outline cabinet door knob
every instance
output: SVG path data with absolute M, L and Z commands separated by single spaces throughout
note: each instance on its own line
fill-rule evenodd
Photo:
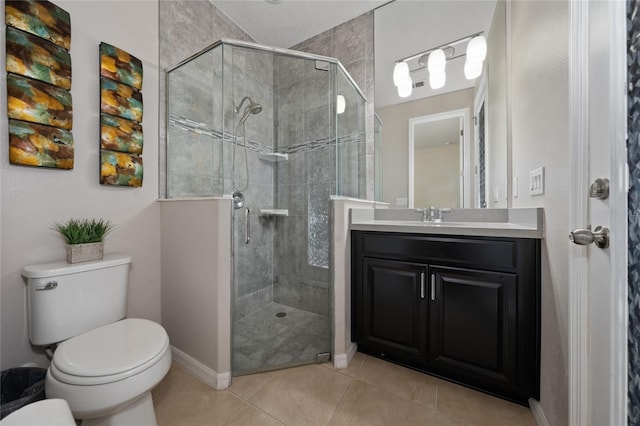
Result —
M 431 277 L 431 300 L 434 301 L 436 300 L 436 296 L 435 279 L 435 274 L 432 274 Z
M 425 273 L 423 272 L 421 272 L 421 299 L 424 299 L 425 297 Z

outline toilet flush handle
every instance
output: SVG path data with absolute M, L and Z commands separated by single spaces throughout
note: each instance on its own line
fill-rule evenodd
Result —
M 58 284 L 57 281 L 51 280 L 53 281 L 50 281 L 44 285 L 36 286 L 35 289 L 37 291 L 48 290 L 52 290 L 56 288 L 57 288 Z

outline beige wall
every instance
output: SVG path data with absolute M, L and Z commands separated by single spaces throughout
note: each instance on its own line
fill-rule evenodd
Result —
M 460 144 L 451 144 L 414 150 L 414 205 L 417 209 L 431 206 L 456 208 L 460 207 Z
M 128 316 L 160 321 L 160 268 L 159 209 L 156 201 L 158 190 L 158 2 L 80 1 L 56 0 L 55 4 L 69 12 L 72 24 L 71 54 L 73 65 L 73 133 L 75 144 L 75 168 L 70 171 L 9 165 L 6 155 L 6 144 L 1 151 L 0 179 L 2 183 L 1 202 L 2 255 L 1 298 L 1 368 L 6 369 L 31 361 L 45 367 L 48 363 L 42 352 L 31 347 L 28 338 L 25 287 L 21 274 L 22 266 L 61 260 L 65 258 L 64 242 L 51 230 L 52 224 L 73 217 L 102 217 L 116 224 L 116 230 L 106 239 L 105 253 L 124 253 L 132 255 L 133 263 L 129 278 Z M 119 47 L 142 59 L 144 68 L 143 94 L 144 102 L 144 183 L 142 188 L 107 187 L 99 185 L 99 87 L 98 50 L 101 40 Z M 0 53 L 1 80 L 0 89 L 0 122 L 5 145 L 7 124 L 6 112 L 5 55 Z M 0 44 L 4 50 L 5 29 Z M 4 1 L 0 8 L 4 13 Z
M 542 247 L 542 315 L 541 404 L 550 425 L 568 425 L 568 250 L 569 208 L 571 172 L 569 165 L 570 153 L 568 117 L 568 1 L 513 1 L 512 6 L 512 119 L 513 137 L 513 175 L 519 178 L 519 196 L 513 199 L 513 207 L 545 207 L 545 236 Z M 544 165 L 546 186 L 544 196 L 529 197 L 527 187 L 529 171 Z
M 197 200 L 167 200 L 161 202 L 162 292 L 162 322 L 173 346 L 217 373 L 230 372 L 231 366 L 231 199 L 201 199 Z
M 383 178 L 382 201 L 389 203 L 391 207 L 396 207 L 395 201 L 397 197 L 408 197 L 408 122 L 410 118 L 464 108 L 469 108 L 470 114 L 473 115 L 474 88 L 463 90 L 405 103 L 379 109 L 376 111 L 383 123 L 382 131 L 382 160 Z M 471 134 L 471 140 L 475 137 Z

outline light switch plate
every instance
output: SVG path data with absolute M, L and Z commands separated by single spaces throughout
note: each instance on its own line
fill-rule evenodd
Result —
M 544 167 L 540 167 L 530 171 L 529 176 L 529 195 L 540 195 L 544 194 L 545 190 L 545 178 Z

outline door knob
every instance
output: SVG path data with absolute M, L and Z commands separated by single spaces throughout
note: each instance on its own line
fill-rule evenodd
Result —
M 569 237 L 572 242 L 578 245 L 588 245 L 594 242 L 598 248 L 607 248 L 609 245 L 609 228 L 600 226 L 596 227 L 594 231 L 590 230 L 590 226 L 586 229 L 577 229 L 571 232 Z

